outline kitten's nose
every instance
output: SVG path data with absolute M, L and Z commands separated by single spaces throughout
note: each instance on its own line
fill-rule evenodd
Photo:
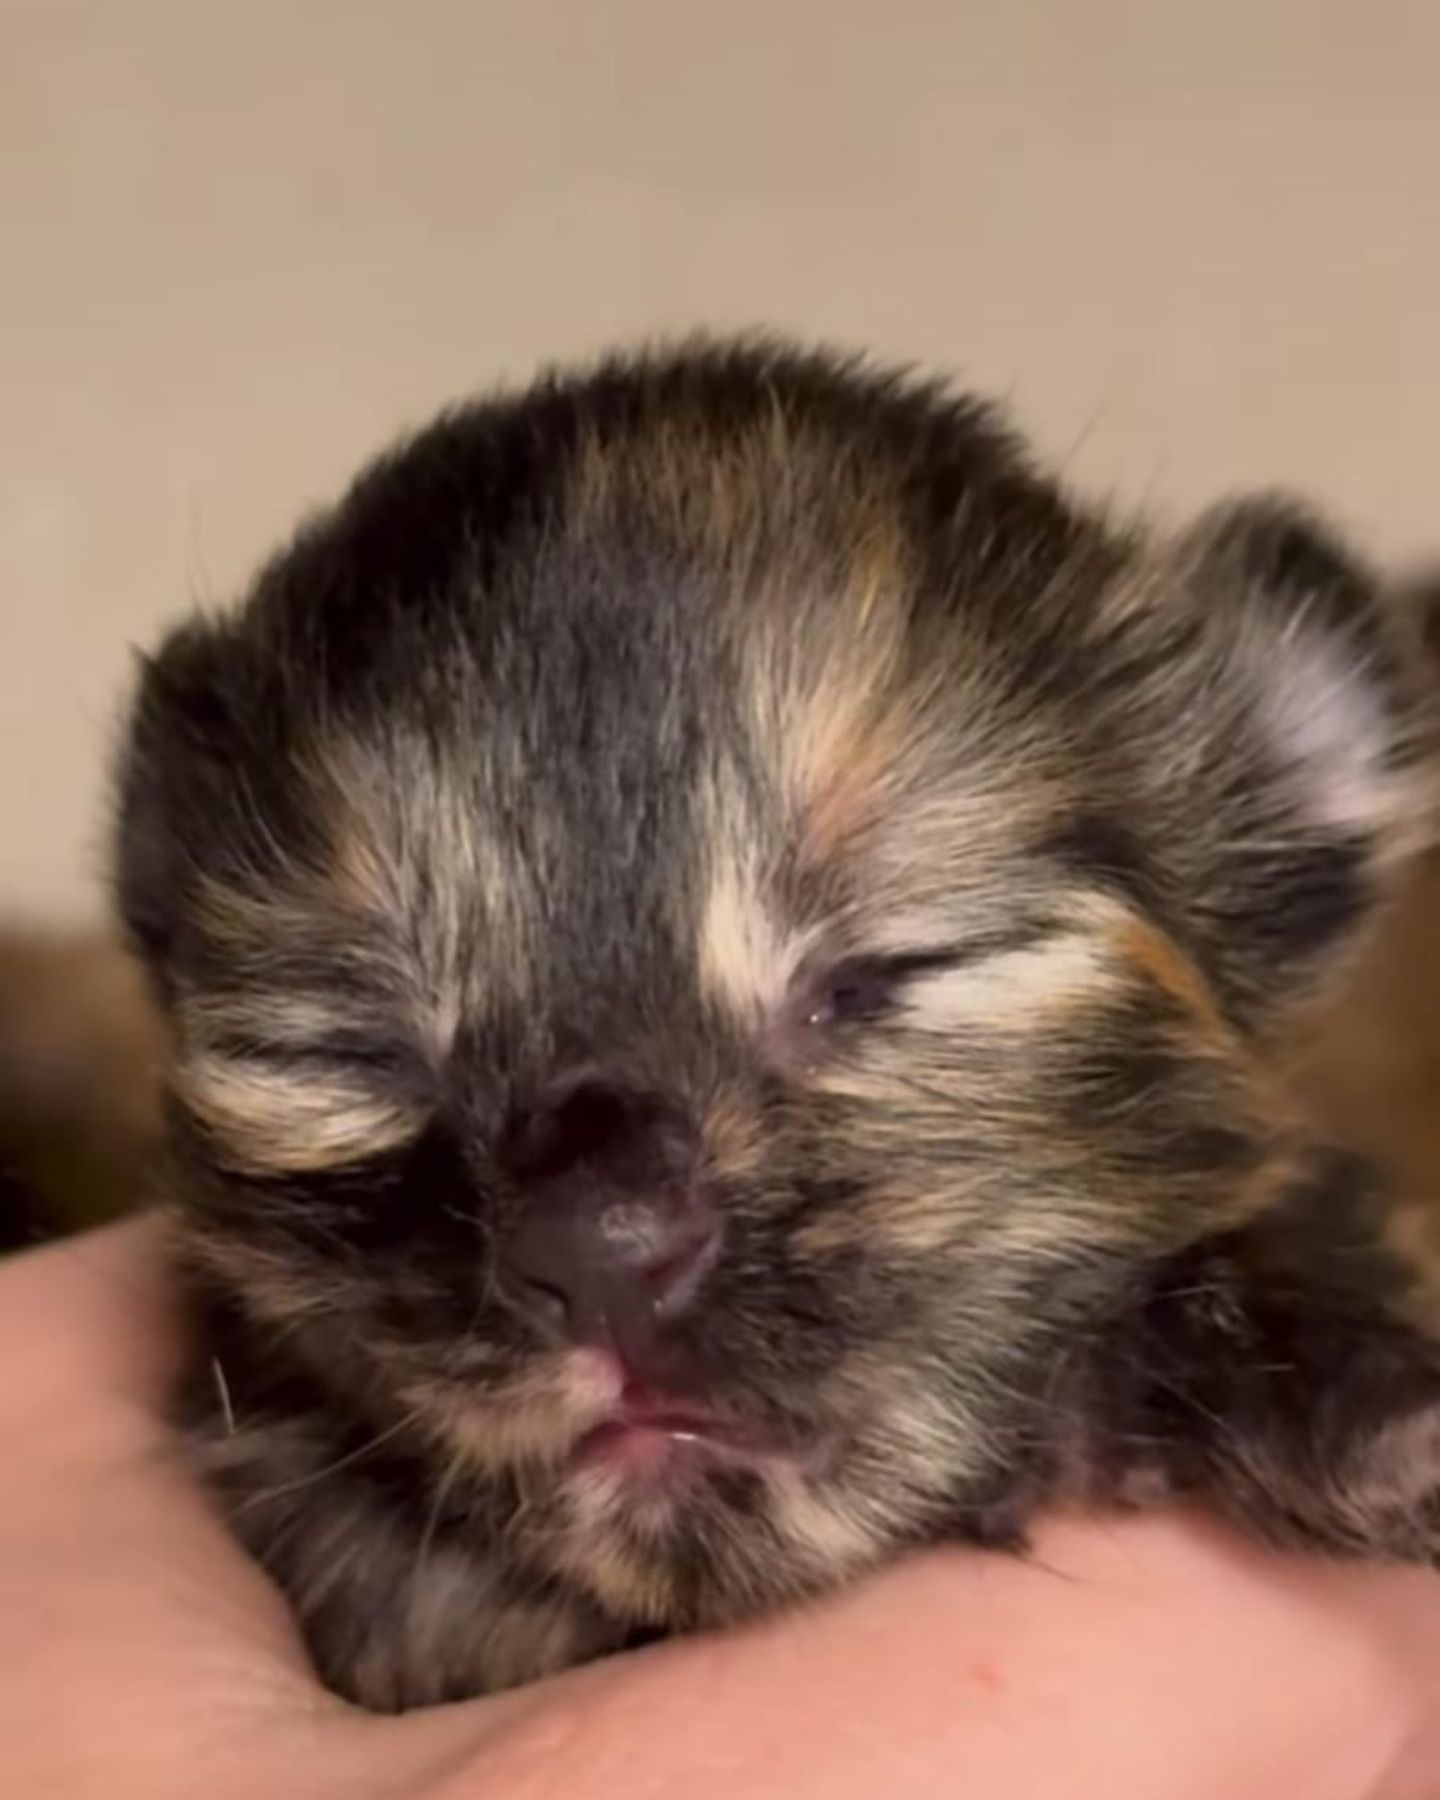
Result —
M 502 1282 L 512 1301 L 545 1330 L 576 1342 L 614 1346 L 631 1365 L 649 1366 L 664 1329 L 688 1311 L 715 1260 L 720 1240 L 719 1220 L 699 1181 L 697 1138 L 681 1114 L 658 1097 L 594 1075 L 565 1083 L 515 1123 L 505 1158 L 519 1191 L 516 1218 L 500 1248 Z

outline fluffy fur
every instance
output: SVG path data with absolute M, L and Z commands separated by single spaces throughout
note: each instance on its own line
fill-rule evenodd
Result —
M 121 773 L 117 892 L 173 1035 L 168 1138 L 198 1335 L 185 1421 L 239 1533 L 288 1591 L 326 1678 L 370 1707 L 395 1708 L 499 1688 L 650 1634 L 730 1619 L 830 1585 L 910 1544 L 952 1535 L 1013 1544 L 1045 1500 L 1191 1492 L 1263 1532 L 1371 1555 L 1430 1555 L 1434 1542 L 1440 1357 L 1426 1257 L 1370 1166 L 1323 1143 L 1286 1078 L 1278 1038 L 1374 934 L 1396 871 L 1430 835 L 1427 701 L 1373 579 L 1302 512 L 1280 501 L 1242 502 L 1169 537 L 1091 517 L 1037 473 L 989 410 L 935 386 L 762 342 L 623 358 L 449 415 L 380 462 L 264 571 L 239 609 L 179 628 L 145 669 Z M 612 1363 L 541 1331 L 501 1278 L 527 1189 L 512 1152 L 516 1119 L 578 1067 L 684 1122 L 724 1241 L 697 1300 L 647 1352 L 646 1382 L 702 1401 L 751 1448 L 736 1457 L 677 1452 L 655 1482 L 574 1455 L 617 1406 Z

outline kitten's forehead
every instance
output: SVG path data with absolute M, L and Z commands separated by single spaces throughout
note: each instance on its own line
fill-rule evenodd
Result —
M 438 733 L 408 729 L 391 718 L 380 735 L 351 730 L 316 735 L 307 760 L 326 824 L 326 899 L 343 915 L 382 924 L 428 966 L 424 986 L 446 997 L 434 1030 L 449 1038 L 470 1006 L 579 990 L 587 985 L 647 987 L 664 963 L 681 983 L 698 974 L 706 996 L 745 1010 L 793 964 L 825 918 L 852 904 L 866 848 L 877 871 L 882 824 L 894 835 L 908 796 L 920 797 L 925 750 L 896 686 L 867 678 L 862 659 L 780 663 L 760 633 L 744 642 L 665 648 L 619 629 L 600 630 L 590 653 L 547 670 L 539 695 L 500 691 Z
M 433 1034 L 450 1040 L 465 1016 L 503 1002 L 578 1004 L 590 988 L 658 1004 L 657 980 L 745 1020 L 780 992 L 825 931 L 870 894 L 925 896 L 927 862 L 968 828 L 974 854 L 1009 821 L 993 790 L 1011 785 L 999 764 L 979 756 L 958 788 L 953 723 L 969 699 L 957 670 L 917 669 L 909 640 L 914 600 L 900 517 L 851 469 L 826 488 L 818 465 L 809 492 L 783 494 L 768 440 L 722 444 L 667 438 L 588 452 L 569 530 L 500 575 L 525 619 L 473 658 L 437 717 L 407 718 L 410 695 L 399 689 L 368 731 L 316 734 L 312 757 L 326 787 L 335 896 L 408 935 L 438 1002 Z M 928 880 L 953 892 L 954 874 L 932 866 Z M 769 519 L 777 504 L 794 521 L 783 531 Z

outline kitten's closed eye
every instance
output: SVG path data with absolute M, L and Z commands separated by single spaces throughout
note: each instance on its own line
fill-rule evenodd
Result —
M 967 959 L 964 952 L 951 948 L 893 954 L 858 955 L 842 961 L 814 982 L 807 997 L 806 1026 L 819 1030 L 882 1018 L 899 1002 L 907 985 L 925 975 L 948 969 Z
M 414 1139 L 437 1103 L 433 1075 L 418 1055 L 399 1046 L 343 1035 L 294 1044 L 226 1033 L 210 1035 L 181 1055 L 173 1087 L 188 1116 L 211 1135 L 221 1160 L 233 1168 L 255 1171 L 316 1169 L 363 1161 L 406 1145 Z
M 1031 920 L 1001 931 L 984 932 L 962 942 L 939 946 L 857 954 L 845 958 L 802 982 L 801 993 L 804 1025 L 814 1034 L 878 1021 L 894 1013 L 926 978 L 942 976 L 1037 946 L 1053 930 L 1051 923 Z
M 263 1039 L 234 1034 L 206 1043 L 206 1051 L 230 1061 L 301 1076 L 309 1072 L 318 1075 L 333 1074 L 415 1082 L 425 1074 L 425 1064 L 417 1053 L 399 1044 L 341 1035 L 302 1042 L 277 1044 Z

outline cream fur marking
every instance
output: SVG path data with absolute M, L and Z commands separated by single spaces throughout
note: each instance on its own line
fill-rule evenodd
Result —
M 229 1165 L 259 1173 L 309 1173 L 377 1157 L 405 1146 L 419 1134 L 426 1120 L 424 1109 L 398 1098 L 370 1091 L 357 1080 L 330 1073 L 302 1073 L 200 1053 L 183 1061 L 174 1078 L 177 1096 L 193 1115 L 217 1137 Z
M 915 981 L 907 997 L 907 1020 L 925 1029 L 944 1032 L 962 1023 L 983 1019 L 1001 1031 L 1030 1029 L 1057 1010 L 1089 1002 L 1118 986 L 1116 960 L 1104 941 L 1086 933 L 1066 933 L 1040 943 L 989 957 L 975 964 L 939 971 Z

